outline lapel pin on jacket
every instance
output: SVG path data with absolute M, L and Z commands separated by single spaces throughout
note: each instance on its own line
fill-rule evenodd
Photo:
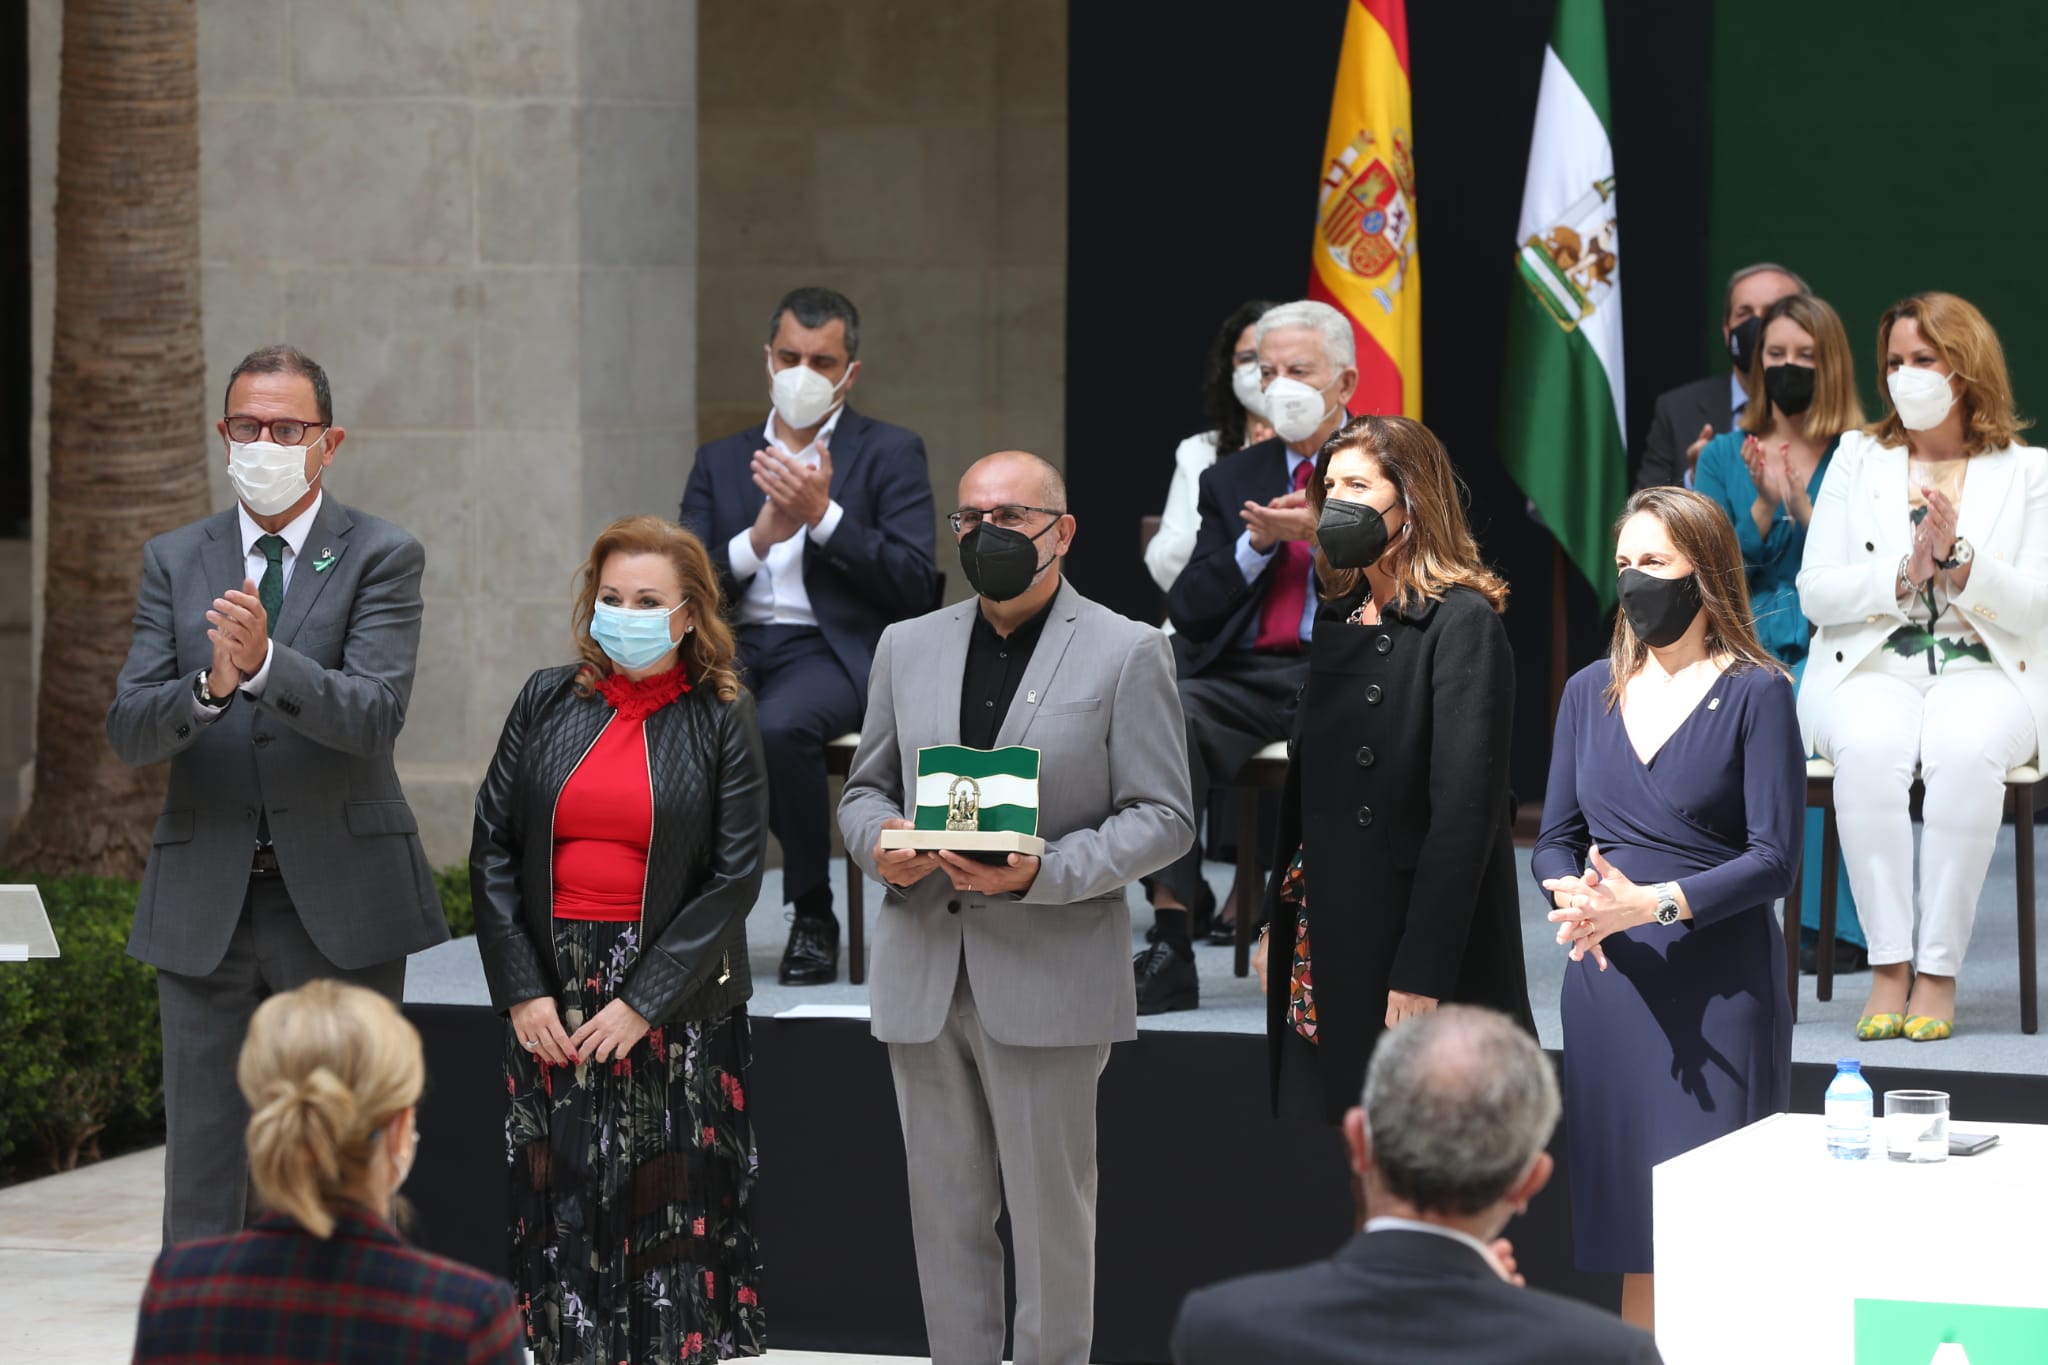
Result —
M 1029 690 L 1027 693 L 1027 704 L 1036 704 L 1036 690 Z
M 330 548 L 324 547 L 312 565 L 313 570 L 317 573 L 324 572 L 333 566 L 336 561 L 335 552 Z

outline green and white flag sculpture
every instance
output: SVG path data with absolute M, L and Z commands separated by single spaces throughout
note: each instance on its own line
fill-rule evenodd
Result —
M 964 852 L 1041 854 L 1045 843 L 1038 835 L 1040 750 L 1021 745 L 985 751 L 956 744 L 920 747 L 913 800 L 913 829 L 884 831 L 880 841 L 884 848 L 947 849 Z

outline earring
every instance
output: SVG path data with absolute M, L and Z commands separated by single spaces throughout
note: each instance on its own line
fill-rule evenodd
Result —
M 686 635 L 694 633 L 695 627 L 693 623 L 689 625 L 686 625 L 685 630 Z

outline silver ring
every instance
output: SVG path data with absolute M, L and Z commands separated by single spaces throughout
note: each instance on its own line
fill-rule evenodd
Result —
M 524 1049 L 531 1051 L 537 1047 L 536 1040 L 524 1038 L 518 1039 Z

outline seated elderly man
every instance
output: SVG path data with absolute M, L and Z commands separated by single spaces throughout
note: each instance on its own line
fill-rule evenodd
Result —
M 1189 1295 L 1174 1329 L 1171 1354 L 1178 1365 L 1270 1360 L 1299 1365 L 1647 1365 L 1660 1359 L 1651 1336 L 1587 1305 L 1520 1285 L 1506 1242 L 1492 1241 L 1547 1183 L 1554 1163 L 1545 1148 L 1560 1115 L 1559 1089 L 1551 1064 L 1528 1034 L 1505 1016 L 1478 1007 L 1450 1005 L 1405 1023 L 1382 1038 L 1367 1073 L 1362 1107 L 1350 1110 L 1343 1125 L 1354 1169 L 1364 1180 L 1370 1216 L 1363 1231 L 1331 1258 L 1299 1268 L 1227 1281 Z
M 1273 437 L 1222 457 L 1199 476 L 1197 499 L 1199 523 L 1193 554 L 1168 593 L 1168 614 L 1178 635 L 1179 691 L 1186 722 L 1188 760 L 1196 811 L 1205 809 L 1212 781 L 1228 781 L 1259 748 L 1292 735 L 1299 692 L 1307 680 L 1306 652 L 1317 604 L 1310 539 L 1315 529 L 1305 492 L 1320 447 L 1342 424 L 1358 381 L 1352 325 L 1337 309 L 1320 302 L 1300 301 L 1271 308 L 1255 324 L 1256 346 Z M 1147 882 L 1154 913 L 1153 943 L 1134 963 L 1139 1014 L 1197 1008 L 1200 992 L 1192 953 L 1192 919 L 1204 918 L 1213 898 L 1202 878 L 1200 840 L 1188 853 Z

